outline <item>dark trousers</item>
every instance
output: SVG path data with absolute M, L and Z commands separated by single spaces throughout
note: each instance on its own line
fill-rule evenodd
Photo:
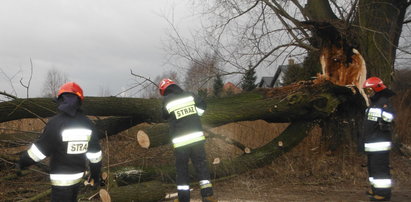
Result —
M 367 154 L 368 160 L 368 169 L 369 177 L 373 177 L 375 179 L 391 179 L 389 163 L 389 151 L 385 151 L 383 152 L 370 152 Z M 390 197 L 391 195 L 391 188 L 378 188 L 372 187 L 374 194 L 386 197 Z
M 79 189 L 79 183 L 77 183 L 77 184 L 69 186 L 52 186 L 51 197 L 51 201 L 54 202 L 76 202 L 77 200 L 77 196 Z
M 189 160 L 191 160 L 196 172 L 198 180 L 210 180 L 210 175 L 204 147 L 204 141 L 203 141 L 176 148 L 174 152 L 176 160 L 176 181 L 177 185 L 189 185 L 190 181 L 189 176 Z M 178 193 L 180 202 L 189 201 L 190 197 L 190 192 L 186 190 L 186 191 L 179 190 Z M 202 197 L 205 197 L 213 195 L 213 191 L 211 187 L 209 187 L 201 190 Z

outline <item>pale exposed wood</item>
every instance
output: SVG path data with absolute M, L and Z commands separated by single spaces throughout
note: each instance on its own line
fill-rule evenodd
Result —
M 111 197 L 107 191 L 108 190 L 102 189 L 100 189 L 99 194 L 100 198 L 102 202 L 111 202 Z
M 139 145 L 143 148 L 148 149 L 150 146 L 150 139 L 148 135 L 142 130 L 139 130 L 136 136 L 137 136 L 137 141 Z

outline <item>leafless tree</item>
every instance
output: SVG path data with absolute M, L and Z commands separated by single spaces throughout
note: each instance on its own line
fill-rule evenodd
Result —
M 213 88 L 214 79 L 219 73 L 218 62 L 216 57 L 209 54 L 205 54 L 205 55 L 198 59 L 191 61 L 188 69 L 186 74 L 184 82 L 186 89 L 192 92 L 198 92 L 198 90 L 204 89 L 208 91 Z
M 309 22 L 318 25 L 325 22 L 337 28 L 343 38 L 349 41 L 351 46 L 357 47 L 368 63 L 369 74 L 383 77 L 387 82 L 392 73 L 400 36 L 403 24 L 411 20 L 404 19 L 407 9 L 410 4 L 409 0 L 390 1 L 386 0 L 379 1 L 367 0 L 328 1 L 306 0 L 282 0 L 278 1 L 260 0 L 255 1 L 235 0 L 225 1 L 195 1 L 193 7 L 201 8 L 203 18 L 201 30 L 193 31 L 192 39 L 184 38 L 177 28 L 174 20 L 169 20 L 172 30 L 170 37 L 170 57 L 194 61 L 196 55 L 201 55 L 201 52 L 213 51 L 216 55 L 227 73 L 244 73 L 250 63 L 254 64 L 254 68 L 276 68 L 278 64 L 283 64 L 288 56 L 292 56 L 301 62 L 306 58 L 308 52 L 319 52 L 323 36 L 317 34 Z
M 66 74 L 62 72 L 61 72 L 55 68 L 51 68 L 47 73 L 46 79 L 44 82 L 43 92 L 43 96 L 48 97 L 54 97 L 56 96 L 60 86 L 67 82 L 68 82 L 68 78 Z

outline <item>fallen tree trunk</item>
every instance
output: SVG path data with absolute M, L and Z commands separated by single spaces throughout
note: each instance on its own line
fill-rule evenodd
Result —
M 292 123 L 277 137 L 262 147 L 253 150 L 248 154 L 244 154 L 231 160 L 223 160 L 217 164 L 209 164 L 211 175 L 214 178 L 219 178 L 243 173 L 252 169 L 262 167 L 271 163 L 273 159 L 290 150 L 300 142 L 307 136 L 314 124 L 310 122 L 301 121 Z M 117 177 L 119 182 L 129 184 L 136 183 L 157 178 L 162 181 L 169 182 L 173 182 L 175 179 L 175 168 L 173 164 L 172 166 L 155 167 L 149 168 L 134 167 L 130 166 L 126 167 L 111 168 L 113 175 L 117 176 L 121 176 L 121 178 Z M 191 167 L 190 172 L 190 176 L 196 176 L 194 171 Z
M 262 89 L 248 93 L 239 94 L 228 97 L 207 100 L 208 108 L 202 119 L 203 123 L 210 127 L 214 127 L 232 122 L 262 119 L 271 122 L 290 122 L 296 120 L 312 120 L 318 118 L 325 117 L 334 111 L 338 104 L 345 100 L 345 97 L 353 94 L 349 88 L 334 85 L 328 82 L 323 82 L 319 84 L 303 84 L 291 86 L 287 86 L 288 90 L 272 89 Z M 150 122 L 158 123 L 165 121 L 160 118 L 160 100 L 156 99 L 123 98 L 111 97 L 87 97 L 83 105 L 84 110 L 87 115 L 100 116 L 126 116 L 134 118 L 133 123 Z M 35 114 L 41 117 L 48 117 L 55 114 L 49 109 L 55 109 L 55 105 L 50 98 L 34 98 L 30 99 L 17 99 L 12 101 L 0 103 L 0 122 L 8 121 L 25 118 L 36 118 Z
M 105 138 L 106 135 L 109 136 L 117 134 L 122 131 L 126 130 L 142 122 L 139 122 L 141 121 L 135 118 L 131 117 L 109 117 L 109 118 L 94 120 L 96 127 L 99 131 L 99 137 L 100 139 Z
M 156 122 L 160 120 L 160 112 L 158 109 L 160 105 L 160 100 L 156 99 L 128 98 L 108 97 L 86 97 L 82 106 L 82 107 L 87 115 L 100 116 L 124 116 L 135 117 L 134 121 L 139 123 L 144 122 L 149 122 L 151 121 Z M 27 118 L 50 117 L 56 114 L 57 107 L 51 98 L 31 98 L 27 99 L 17 99 L 10 101 L 0 103 L 0 122 L 3 122 L 20 119 Z
M 158 124 L 142 124 L 132 128 L 128 131 L 136 135 L 137 140 L 140 146 L 144 148 L 150 148 L 157 147 L 163 145 L 169 144 L 171 141 L 168 133 L 169 131 L 168 124 L 164 123 L 160 123 Z
M 248 121 L 261 119 L 270 122 L 290 122 L 302 120 L 312 120 L 327 117 L 334 112 L 338 105 L 354 94 L 349 88 L 335 85 L 327 81 L 323 81 L 315 84 L 311 82 L 296 84 L 280 88 L 266 89 L 261 89 L 251 92 L 235 95 L 228 97 L 207 99 L 208 107 L 201 119 L 204 126 L 210 128 L 233 122 L 244 121 Z M 144 122 L 149 122 L 160 123 L 165 121 L 161 119 L 161 107 L 159 99 L 124 98 L 110 97 L 86 97 L 83 106 L 84 110 L 87 115 L 101 116 L 121 116 L 132 117 L 132 121 L 125 122 L 113 120 L 116 124 L 123 124 L 122 129 L 126 129 L 136 124 Z M 25 118 L 48 117 L 54 115 L 55 103 L 49 98 L 34 98 L 30 99 L 16 99 L 12 101 L 4 102 L 0 102 L 0 122 L 8 121 Z M 114 125 L 109 128 L 116 128 Z

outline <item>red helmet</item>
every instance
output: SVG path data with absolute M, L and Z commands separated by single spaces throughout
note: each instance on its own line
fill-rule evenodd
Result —
M 387 88 L 383 83 L 383 82 L 380 78 L 376 77 L 372 77 L 368 78 L 365 82 L 364 81 L 363 88 L 372 88 L 374 92 L 378 92 L 386 88 Z
M 159 90 L 161 95 L 164 96 L 165 91 L 167 87 L 173 84 L 177 84 L 175 82 L 170 79 L 166 78 L 164 78 L 159 84 Z
M 73 82 L 69 82 L 64 84 L 60 87 L 60 88 L 58 92 L 57 97 L 64 93 L 69 93 L 77 95 L 80 99 L 80 100 L 84 100 L 84 97 L 82 88 L 77 84 Z

